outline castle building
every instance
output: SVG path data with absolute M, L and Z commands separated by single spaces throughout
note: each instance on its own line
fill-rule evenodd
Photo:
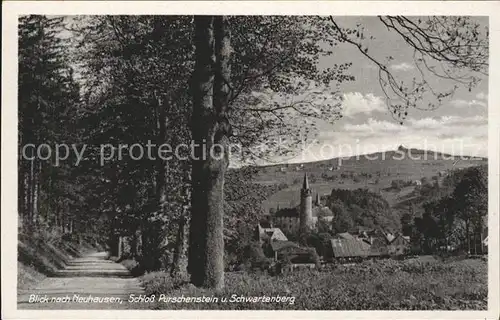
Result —
M 307 172 L 304 176 L 303 183 L 300 195 L 301 195 L 300 203 L 299 222 L 299 230 L 300 234 L 305 234 L 311 229 L 312 225 L 312 193 L 309 184 L 307 174 Z
M 331 222 L 333 218 L 333 214 L 329 208 L 321 204 L 321 198 L 318 192 L 316 195 L 316 199 L 313 204 L 312 197 L 312 191 L 310 187 L 307 174 L 305 173 L 300 194 L 300 204 L 298 207 L 288 208 L 281 208 L 277 207 L 276 211 L 270 218 L 274 227 L 278 227 L 286 233 L 301 233 L 299 234 L 307 233 L 307 231 L 315 229 L 319 217 L 328 222 Z

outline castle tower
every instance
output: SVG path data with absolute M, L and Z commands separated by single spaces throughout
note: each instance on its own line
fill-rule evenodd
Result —
M 312 225 L 312 193 L 309 184 L 307 174 L 307 172 L 304 176 L 303 185 L 301 191 L 301 197 L 299 217 L 300 221 L 300 227 L 299 231 L 302 236 L 307 233 Z
M 319 193 L 316 194 L 315 205 L 319 207 L 320 206 L 321 206 L 320 196 Z

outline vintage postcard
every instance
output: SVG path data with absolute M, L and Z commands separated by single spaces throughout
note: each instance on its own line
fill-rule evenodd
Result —
M 275 2 L 107 2 L 8 2 L 3 3 L 2 85 L 2 319 L 199 318 L 385 318 L 499 319 L 499 189 L 500 81 L 499 64 L 500 2 L 317 2 L 313 1 Z

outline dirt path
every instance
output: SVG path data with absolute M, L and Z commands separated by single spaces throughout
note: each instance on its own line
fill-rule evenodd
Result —
M 71 260 L 65 270 L 60 270 L 56 276 L 47 278 L 40 282 L 36 288 L 22 292 L 18 292 L 18 309 L 49 309 L 53 310 L 62 309 L 121 309 L 142 308 L 138 303 L 131 304 L 127 302 L 131 294 L 140 295 L 143 291 L 138 280 L 131 276 L 130 272 L 122 265 L 106 259 L 106 253 L 91 254 Z

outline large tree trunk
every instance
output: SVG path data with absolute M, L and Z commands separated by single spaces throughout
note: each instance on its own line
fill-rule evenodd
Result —
M 26 227 L 27 227 L 31 226 L 33 218 L 34 188 L 35 181 L 34 177 L 35 173 L 35 160 L 31 160 L 30 163 L 29 173 L 28 178 L 28 200 L 27 205 L 28 209 L 27 214 Z
M 18 165 L 18 222 L 20 223 L 19 227 L 22 227 L 22 222 L 24 218 L 25 210 L 25 199 L 26 191 L 25 187 L 26 183 L 25 179 L 24 168 L 21 156 L 19 156 Z
M 29 222 L 30 212 L 30 183 L 29 185 L 30 174 L 27 169 L 25 163 L 23 166 L 23 203 L 21 208 L 22 212 L 22 223 L 23 223 L 22 227 L 23 231 L 27 226 L 28 220 Z
M 157 166 L 156 171 L 156 197 L 158 202 L 159 208 L 163 211 L 167 198 L 166 188 L 168 163 L 164 160 L 158 157 L 156 163 Z M 166 134 L 167 120 L 164 106 L 161 97 L 156 97 L 157 117 L 157 145 L 160 145 L 166 142 Z
M 64 233 L 64 215 L 63 211 L 62 211 L 64 207 L 60 208 L 59 207 L 58 214 L 58 226 L 59 232 Z
M 469 254 L 471 253 L 470 246 L 470 234 L 469 230 L 470 226 L 469 227 L 469 222 L 467 219 L 465 223 L 466 231 L 466 235 L 467 247 L 466 245 L 467 253 Z
M 59 231 L 59 218 L 58 220 L 59 213 L 58 208 L 55 208 L 56 212 L 55 210 L 54 219 L 54 226 L 57 231 Z
M 37 225 L 39 221 L 39 206 L 40 186 L 41 166 L 41 162 L 35 160 L 34 163 L 34 173 L 33 178 L 34 180 L 33 185 L 34 183 L 33 192 L 33 200 L 32 207 L 33 205 L 32 214 L 32 220 L 33 226 Z
M 187 220 L 186 213 L 182 213 L 184 214 L 179 218 L 178 233 L 177 231 L 176 245 L 173 258 L 171 270 L 171 275 L 172 277 L 185 279 L 187 276 L 187 254 L 186 256 L 187 243 L 188 225 Z
M 213 17 L 195 16 L 195 29 L 196 63 L 192 81 L 193 103 L 193 111 L 191 128 L 192 132 L 193 144 L 195 158 L 192 162 L 192 204 L 189 241 L 188 264 L 188 270 L 191 275 L 191 282 L 198 286 L 203 285 L 205 278 L 205 260 L 206 234 L 207 230 L 206 225 L 208 204 L 206 183 L 204 175 L 204 167 L 206 161 L 201 158 L 202 152 L 200 146 L 207 135 L 205 126 L 207 120 L 205 114 L 214 107 L 212 102 L 213 92 L 213 67 L 215 62 L 213 24 Z
M 63 211 L 61 214 L 61 226 L 62 226 L 61 230 L 63 234 L 65 234 L 67 230 L 66 224 L 67 222 L 67 218 Z
M 229 45 L 229 35 L 224 17 L 208 17 L 200 16 L 195 18 L 195 24 L 196 64 L 193 76 L 193 107 L 192 130 L 195 150 L 192 168 L 192 212 L 190 234 L 189 269 L 193 284 L 219 290 L 224 287 L 224 250 L 223 227 L 224 177 L 229 163 L 228 154 L 229 143 L 227 136 L 229 129 L 226 113 L 229 88 L 229 77 L 230 73 L 228 59 L 230 54 Z
M 183 201 L 182 211 L 178 221 L 178 228 L 175 249 L 171 269 L 171 276 L 184 279 L 187 278 L 187 250 L 188 246 L 187 239 L 188 241 L 189 216 L 189 212 L 191 208 L 191 176 L 187 170 L 187 165 L 185 168 L 183 183 L 181 194 Z

